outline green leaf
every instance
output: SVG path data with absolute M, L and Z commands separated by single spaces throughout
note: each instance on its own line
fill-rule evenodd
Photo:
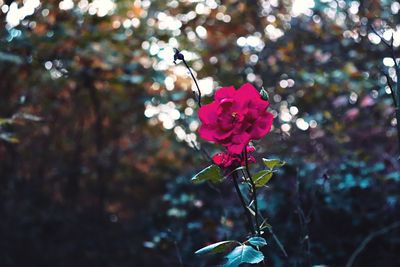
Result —
M 195 252 L 196 255 L 213 254 L 223 252 L 228 248 L 234 243 L 237 243 L 237 241 L 233 241 L 232 240 L 228 241 L 223 241 L 212 244 L 207 246 L 200 249 Z
M 204 169 L 198 173 L 191 179 L 193 183 L 197 184 L 199 183 L 207 180 L 212 182 L 215 183 L 219 182 L 223 180 L 223 176 L 221 174 L 220 169 L 218 166 L 214 165 L 210 165 L 210 166 Z
M 270 170 L 263 170 L 257 173 L 252 177 L 254 182 L 256 186 L 257 187 L 261 187 L 268 183 L 271 178 L 272 178 L 273 172 Z
M 246 241 L 252 245 L 260 247 L 263 246 L 267 245 L 267 243 L 265 239 L 261 237 L 252 237 Z
M 278 159 L 267 159 L 263 158 L 263 161 L 264 165 L 271 169 L 272 169 L 276 167 L 282 167 L 285 163 L 285 162 Z
M 225 257 L 227 260 L 223 266 L 226 267 L 236 267 L 243 263 L 247 263 L 254 264 L 261 262 L 264 258 L 263 254 L 259 251 L 255 250 L 253 247 L 246 245 L 242 245 L 237 247 Z

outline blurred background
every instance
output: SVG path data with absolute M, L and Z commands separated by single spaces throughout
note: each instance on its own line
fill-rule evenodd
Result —
M 202 258 L 193 255 L 194 251 L 212 242 L 245 238 L 242 210 L 229 179 L 219 185 L 191 185 L 190 177 L 210 163 L 194 147 L 206 148 L 211 154 L 220 151 L 219 147 L 198 140 L 197 106 L 192 93 L 193 83 L 184 64 L 173 64 L 173 48 L 179 48 L 199 80 L 204 103 L 211 101 L 214 92 L 221 86 L 233 85 L 237 88 L 245 82 L 251 82 L 258 88 L 264 87 L 270 95 L 270 110 L 275 116 L 273 131 L 255 145 L 258 160 L 264 157 L 285 159 L 287 164 L 260 193 L 260 206 L 287 253 L 287 258 L 269 232 L 265 234 L 268 244 L 265 250 L 268 266 L 400 266 L 399 199 L 400 195 L 399 152 L 393 103 L 383 70 L 396 82 L 394 65 L 390 51 L 370 29 L 372 24 L 387 41 L 393 36 L 395 50 L 400 46 L 400 2 L 392 0 L 261 0 L 257 1 L 217 0 L 46 0 L 0 1 L 0 266 L 216 266 L 220 261 L 220 257 Z

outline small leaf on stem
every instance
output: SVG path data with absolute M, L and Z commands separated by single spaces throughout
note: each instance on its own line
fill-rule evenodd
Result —
M 246 241 L 252 245 L 260 247 L 263 246 L 267 245 L 267 243 L 265 239 L 261 237 L 257 236 L 258 237 L 252 237 Z
M 232 244 L 237 243 L 238 243 L 237 241 L 229 240 L 227 241 L 223 241 L 212 244 L 207 246 L 200 249 L 195 252 L 196 255 L 213 254 L 214 254 L 226 251 Z
M 263 158 L 263 161 L 264 165 L 271 169 L 272 169 L 276 167 L 281 167 L 286 164 L 285 163 L 285 162 L 278 159 L 269 159 Z
M 214 165 L 211 165 L 209 166 L 198 173 L 191 179 L 193 183 L 197 184 L 204 181 L 210 181 L 214 183 L 220 182 L 223 180 L 223 176 L 221 174 L 220 169 L 218 166 Z
M 272 177 L 273 173 L 271 170 L 263 170 L 261 171 L 252 176 L 255 185 L 257 186 L 255 187 L 261 187 L 268 183 L 269 181 Z
M 225 257 L 227 260 L 223 266 L 226 267 L 236 267 L 243 263 L 255 264 L 260 262 L 264 260 L 264 256 L 262 252 L 258 251 L 252 247 L 247 245 L 242 245 L 237 247 Z

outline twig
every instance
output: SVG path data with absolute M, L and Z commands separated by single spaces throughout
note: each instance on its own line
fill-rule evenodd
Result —
M 395 65 L 396 69 L 398 69 L 398 64 L 395 55 L 394 44 L 393 46 L 394 41 L 393 32 L 392 35 L 390 43 L 389 43 L 376 31 L 372 25 L 370 25 L 370 27 L 372 30 L 381 40 L 391 51 L 391 55 Z
M 176 240 L 174 240 L 174 243 L 177 256 L 178 260 L 179 263 L 181 267 L 183 267 L 184 266 L 182 258 L 179 247 Z
M 273 237 L 278 246 L 283 253 L 286 258 L 288 258 L 289 257 L 283 245 L 274 232 L 273 233 L 272 227 L 267 227 L 269 231 L 269 232 Z
M 357 257 L 373 239 L 381 235 L 385 234 L 391 230 L 400 227 L 400 221 L 397 221 L 381 229 L 371 233 L 363 240 L 354 252 L 353 252 L 346 265 L 346 267 L 351 267 L 356 259 Z
M 272 235 L 279 248 L 280 248 L 285 257 L 288 258 L 288 255 L 282 243 L 279 239 L 277 235 L 273 232 L 272 227 L 273 226 L 266 226 L 266 228 L 268 228 L 269 233 Z M 263 225 L 266 220 L 260 213 L 259 216 L 262 220 L 263 222 L 261 226 L 264 226 Z M 262 228 L 264 227 L 260 227 Z
M 390 81 L 391 79 L 390 77 L 386 72 L 382 71 L 383 74 L 386 78 L 388 87 L 390 88 L 392 99 L 395 107 L 397 110 L 397 104 L 396 95 L 393 89 L 393 87 Z
M 370 29 L 375 33 L 386 46 L 390 49 L 391 55 L 392 60 L 394 61 L 397 80 L 396 85 L 397 92 L 395 93 L 389 79 L 388 75 L 385 72 L 384 76 L 385 75 L 387 79 L 387 83 L 391 91 L 391 92 L 395 107 L 397 125 L 398 143 L 398 151 L 400 154 L 400 111 L 398 107 L 400 106 L 400 80 L 399 82 L 400 76 L 400 68 L 397 62 L 397 60 L 393 43 L 394 41 L 393 32 L 390 43 L 385 40 L 375 29 L 372 25 L 370 25 Z
M 197 88 L 198 95 L 197 99 L 198 103 L 198 106 L 201 107 L 201 92 L 197 81 L 191 69 L 184 58 L 183 54 L 176 48 L 174 48 L 174 53 L 175 51 L 174 58 L 174 62 L 176 65 L 176 60 L 180 60 L 184 63 L 190 74 Z M 194 90 L 193 92 L 196 97 L 196 94 Z

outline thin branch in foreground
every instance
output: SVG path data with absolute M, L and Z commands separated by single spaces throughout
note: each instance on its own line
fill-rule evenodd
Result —
M 385 72 L 382 71 L 383 75 L 386 77 L 387 83 L 388 86 L 391 92 L 392 99 L 394 104 L 395 108 L 397 108 L 397 104 L 396 95 L 394 91 L 393 87 L 390 81 L 391 79 L 389 75 Z
M 399 66 L 398 65 L 395 54 L 394 45 L 394 38 L 393 33 L 389 44 L 376 30 L 371 24 L 370 26 L 371 29 L 380 39 L 391 51 L 391 56 L 394 62 L 396 69 L 397 70 Z
M 398 146 L 398 151 L 400 154 L 400 111 L 398 107 L 400 106 L 400 69 L 395 53 L 394 44 L 394 39 L 393 32 L 391 38 L 390 43 L 383 38 L 371 24 L 369 26 L 373 33 L 377 35 L 384 44 L 389 48 L 391 53 L 391 57 L 394 62 L 397 80 L 396 83 L 396 93 L 392 85 L 388 76 L 389 75 L 383 74 L 385 75 L 387 79 L 387 83 L 391 91 L 392 97 L 394 102 L 396 115 L 397 124 Z M 400 157 L 398 157 L 398 160 L 400 160 Z
M 400 221 L 397 221 L 381 229 L 371 233 L 364 239 L 353 253 L 346 264 L 346 267 L 351 267 L 356 259 L 357 257 L 373 239 L 381 235 L 383 235 L 392 230 L 396 228 L 400 227 Z
M 188 70 L 197 88 L 197 98 L 198 106 L 201 107 L 201 93 L 197 80 L 194 75 L 190 67 L 186 61 L 182 53 L 176 48 L 174 48 L 174 52 L 175 52 L 174 56 L 174 60 L 173 62 L 177 65 L 176 60 L 181 60 L 184 64 Z M 196 94 L 194 90 L 193 92 L 196 97 Z
M 269 232 L 272 236 L 280 249 L 286 258 L 288 258 L 289 257 L 283 245 L 276 235 L 273 231 L 271 227 L 268 227 Z
M 272 229 L 272 226 L 266 226 L 266 229 L 267 227 L 269 232 L 273 237 L 273 238 L 277 244 L 279 248 L 282 252 L 285 257 L 288 258 L 289 258 L 288 254 L 284 247 L 284 246 L 281 241 L 280 241 L 278 237 Z M 259 213 L 259 217 L 261 218 L 263 222 L 261 226 L 264 226 L 263 225 L 265 221 L 266 223 L 266 219 L 261 215 L 263 214 Z M 264 227 L 260 227 L 262 228 Z

